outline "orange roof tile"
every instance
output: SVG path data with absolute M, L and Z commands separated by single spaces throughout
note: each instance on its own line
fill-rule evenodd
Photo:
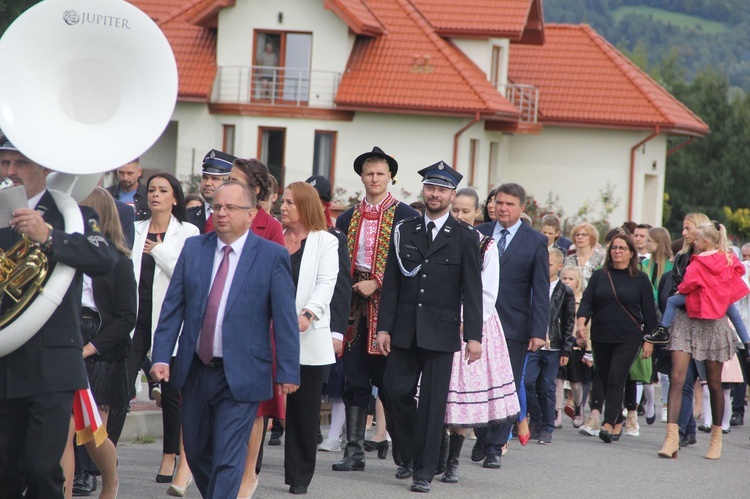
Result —
M 410 0 L 441 36 L 479 36 L 508 38 L 514 41 L 521 41 L 530 18 L 535 18 L 538 22 L 534 28 L 541 31 L 542 27 L 541 23 L 542 15 L 541 4 L 539 0 L 471 0 L 470 4 L 453 0 Z M 538 42 L 543 42 L 543 37 Z
M 339 108 L 350 109 L 395 110 L 403 112 L 440 113 L 462 115 L 480 113 L 486 117 L 516 119 L 519 113 L 487 80 L 486 75 L 454 45 L 440 37 L 408 0 L 367 0 L 367 4 L 388 31 L 376 39 L 357 37 L 335 100 Z
M 373 36 L 382 34 L 384 30 L 383 26 L 377 18 L 362 0 L 324 0 L 324 7 L 336 13 L 349 27 L 353 32 L 359 35 Z
M 148 14 L 160 26 L 171 46 L 176 59 L 179 77 L 178 100 L 208 100 L 216 72 L 216 30 L 190 24 L 188 19 L 215 0 L 127 0 Z
M 545 24 L 545 40 L 544 46 L 534 46 L 513 44 L 510 49 L 509 78 L 513 83 L 534 85 L 539 88 L 539 113 L 541 123 L 580 123 L 633 128 L 659 128 L 668 133 L 702 136 L 709 133 L 709 128 L 701 119 L 659 85 L 587 25 L 565 25 Z

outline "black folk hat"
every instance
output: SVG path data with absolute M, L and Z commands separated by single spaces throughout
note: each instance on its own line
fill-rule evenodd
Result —
M 368 159 L 373 157 L 382 159 L 387 162 L 392 178 L 395 178 L 398 170 L 398 164 L 395 159 L 387 154 L 381 149 L 375 145 L 371 152 L 367 152 L 360 155 L 354 160 L 354 169 L 357 174 L 361 176 L 364 162 Z
M 236 157 L 230 154 L 213 149 L 207 153 L 203 160 L 202 171 L 203 174 L 212 175 L 228 175 L 233 165 L 233 163 Z
M 455 190 L 464 176 L 442 161 L 439 162 L 422 169 L 417 172 L 423 177 L 422 184 L 426 184 L 447 187 Z
M 325 202 L 330 202 L 332 198 L 331 191 L 332 188 L 329 180 L 323 176 L 319 175 L 312 175 L 305 181 L 316 189 L 321 200 Z

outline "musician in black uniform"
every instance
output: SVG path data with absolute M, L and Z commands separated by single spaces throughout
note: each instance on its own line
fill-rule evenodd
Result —
M 378 321 L 377 345 L 388 358 L 383 384 L 388 387 L 386 395 L 395 420 L 402 468 L 413 466 L 412 492 L 429 492 L 431 482 L 436 471 L 454 352 L 460 350 L 463 303 L 463 341 L 467 342 L 466 351 L 467 361 L 472 362 L 481 357 L 482 323 L 482 293 L 480 255 L 478 239 L 472 227 L 450 216 L 450 207 L 462 176 L 442 161 L 419 171 L 423 178 L 422 194 L 426 205 L 426 215 L 405 220 L 394 228 L 383 284 Z M 418 408 L 414 397 L 420 381 Z M 397 477 L 406 475 L 399 470 Z
M 236 156 L 213 149 L 204 156 L 202 168 L 200 188 L 201 194 L 205 201 L 204 205 L 187 209 L 187 221 L 198 227 L 201 234 L 213 231 L 213 220 L 209 220 L 212 214 L 211 207 L 215 190 L 230 179 L 229 174 Z
M 66 264 L 77 271 L 61 302 L 37 333 L 22 346 L 0 359 L 0 496 L 52 499 L 63 498 L 64 478 L 60 462 L 66 443 L 75 390 L 87 388 L 87 381 L 82 352 L 83 345 L 80 327 L 82 272 L 97 277 L 106 275 L 113 269 L 118 259 L 117 250 L 99 233 L 96 213 L 88 208 L 82 208 L 85 226 L 84 234 L 65 233 L 63 216 L 50 193 L 46 189 L 46 177 L 51 171 L 29 160 L 9 142 L 0 140 L 0 165 L 7 170 L 7 175 L 15 184 L 24 186 L 29 208 L 15 210 L 9 227 L 0 229 L 0 248 L 7 250 L 25 234 L 30 240 L 40 244 L 50 263 L 52 273 L 56 263 Z M 2 311 L 7 310 L 10 300 L 7 295 L 2 295 Z M 23 317 L 15 320 L 31 320 L 35 319 Z

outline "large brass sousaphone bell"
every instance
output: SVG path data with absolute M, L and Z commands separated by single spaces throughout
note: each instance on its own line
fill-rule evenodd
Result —
M 172 116 L 177 96 L 177 70 L 173 53 L 162 31 L 146 14 L 124 0 L 46 0 L 25 11 L 7 30 L 0 40 L 0 66 L 4 74 L 0 81 L 0 129 L 21 152 L 35 162 L 56 172 L 48 177 L 48 188 L 65 219 L 66 232 L 84 232 L 83 221 L 74 196 L 80 201 L 96 185 L 102 173 L 128 163 L 149 149 L 161 135 Z M 34 299 L 28 299 L 20 315 L 0 328 L 0 356 L 6 355 L 22 345 L 42 327 L 62 300 L 75 274 L 74 269 L 58 263 Z M 7 296 L 13 286 L 0 268 L 0 292 Z M 15 267 L 25 270 L 28 260 L 23 259 Z

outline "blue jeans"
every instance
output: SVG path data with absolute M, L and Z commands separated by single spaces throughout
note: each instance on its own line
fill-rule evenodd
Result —
M 682 392 L 682 403 L 678 421 L 679 430 L 682 435 L 696 433 L 696 425 L 693 413 L 693 399 L 695 382 L 698 374 L 695 362 L 691 360 L 686 371 L 685 381 Z
M 533 422 L 541 423 L 541 431 L 554 432 L 556 389 L 556 378 L 559 368 L 560 351 L 539 350 L 535 352 L 528 352 L 524 376 L 528 411 Z

